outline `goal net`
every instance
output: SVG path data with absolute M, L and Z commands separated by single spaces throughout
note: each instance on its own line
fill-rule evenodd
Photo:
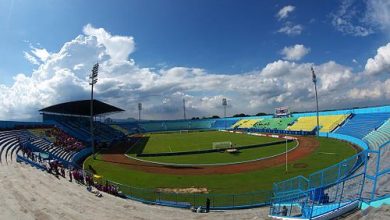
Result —
M 180 134 L 187 133 L 191 132 L 188 130 L 180 130 Z
M 222 149 L 229 148 L 233 146 L 232 143 L 233 142 L 227 141 L 223 142 L 214 142 L 212 143 L 213 149 Z

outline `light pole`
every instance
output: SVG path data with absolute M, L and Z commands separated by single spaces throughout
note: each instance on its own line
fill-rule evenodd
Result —
M 224 109 L 224 128 L 226 131 L 227 124 L 226 126 L 226 121 L 225 117 L 226 119 L 226 114 L 227 100 L 228 99 L 224 98 L 222 100 L 222 105 Z
M 184 116 L 184 120 L 186 120 L 186 103 L 184 97 L 183 100 L 183 110 Z
M 142 103 L 138 103 L 138 107 L 139 117 L 139 121 L 141 121 L 141 115 L 142 107 Z
M 317 124 L 316 133 L 318 137 L 319 135 L 319 107 L 318 103 L 317 86 L 317 80 L 316 75 L 314 71 L 313 67 L 311 67 L 312 75 L 312 80 L 314 84 L 315 88 L 315 92 L 316 104 L 316 110 L 317 120 Z
M 94 135 L 93 120 L 94 122 L 93 115 L 93 102 L 94 104 L 93 95 L 93 90 L 94 86 L 97 82 L 98 78 L 97 79 L 98 75 L 99 65 L 97 62 L 93 67 L 90 76 L 89 75 L 90 80 L 89 84 L 91 85 L 91 91 L 90 110 L 90 128 L 91 138 L 91 142 L 93 153 L 93 159 L 96 159 L 96 150 L 94 140 Z

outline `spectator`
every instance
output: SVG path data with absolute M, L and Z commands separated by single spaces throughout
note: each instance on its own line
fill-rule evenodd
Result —
M 210 200 L 208 197 L 206 200 L 206 212 L 208 213 L 210 209 Z
M 282 209 L 281 213 L 283 217 L 284 216 L 287 216 L 288 210 L 286 206 L 283 206 Z

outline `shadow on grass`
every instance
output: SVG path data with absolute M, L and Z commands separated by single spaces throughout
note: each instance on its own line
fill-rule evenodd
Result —
M 100 154 L 125 154 L 126 152 L 130 154 L 141 154 L 143 151 L 149 139 L 149 137 L 143 137 L 139 136 L 141 137 L 134 137 L 130 138 L 126 141 L 122 141 L 114 144 L 114 145 L 107 149 L 102 150 Z
M 98 159 L 97 157 L 96 161 L 106 162 L 109 163 L 123 165 L 131 166 L 136 167 L 151 167 L 149 168 L 156 167 L 160 167 L 178 169 L 183 169 L 194 170 L 205 169 L 204 167 L 200 167 L 195 165 L 193 166 L 184 166 L 166 165 L 162 165 L 150 163 L 141 163 L 136 161 L 130 160 L 129 160 L 125 162 L 111 160 L 103 159 Z

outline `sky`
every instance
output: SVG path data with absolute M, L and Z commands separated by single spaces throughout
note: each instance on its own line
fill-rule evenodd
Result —
M 127 110 L 111 117 L 118 118 L 138 117 L 137 103 L 142 102 L 143 106 L 142 117 L 146 119 L 178 119 L 183 117 L 182 100 L 186 100 L 187 118 L 224 114 L 221 104 L 222 97 L 228 100 L 227 116 L 238 113 L 253 114 L 260 112 L 272 113 L 276 107 L 288 106 L 291 111 L 309 111 L 315 109 L 314 91 L 310 68 L 313 67 L 317 74 L 320 109 L 347 108 L 390 104 L 390 1 L 384 0 L 269 1 L 165 0 L 94 1 L 90 0 L 38 0 L 32 1 L 10 0 L 0 0 L 0 97 L 0 120 L 40 120 L 38 109 L 62 102 L 89 98 L 88 76 L 95 62 L 100 63 L 99 76 L 95 91 L 95 98 Z

